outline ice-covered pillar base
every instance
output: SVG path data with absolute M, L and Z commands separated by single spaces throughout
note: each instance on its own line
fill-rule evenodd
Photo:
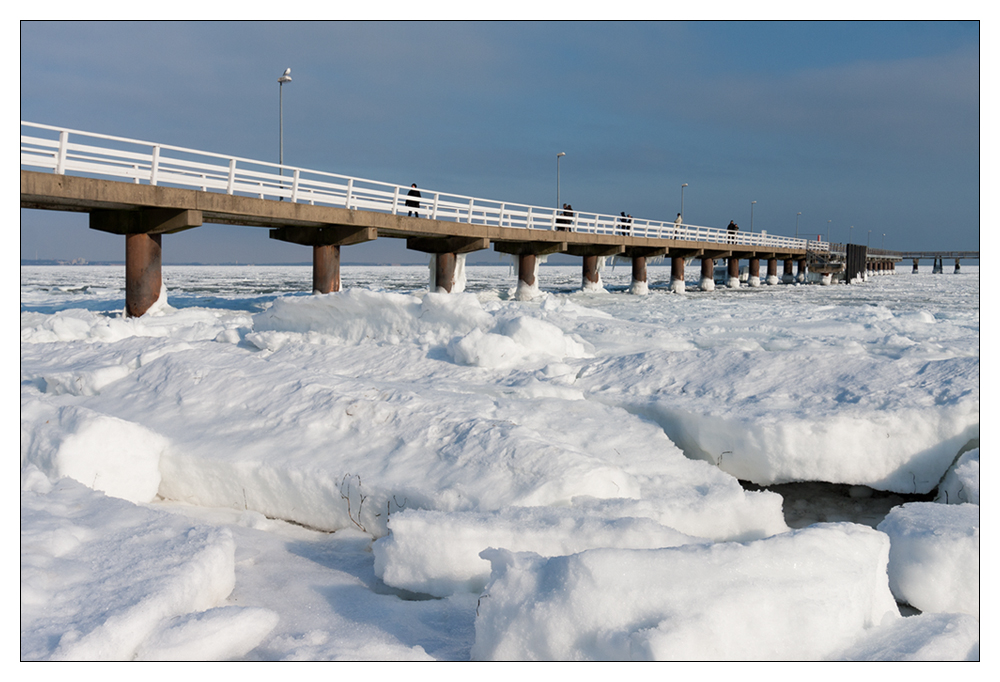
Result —
M 748 285 L 751 287 L 760 287 L 760 259 L 757 257 L 750 257 L 748 264 Z
M 712 258 L 703 257 L 701 260 L 701 274 L 700 289 L 704 291 L 712 291 L 715 289 L 714 274 L 714 259 Z
M 960 263 L 958 258 L 956 258 L 955 261 L 954 274 L 960 274 Z
M 146 313 L 159 299 L 162 288 L 162 234 L 141 234 L 126 234 L 126 316 L 131 317 L 139 317 Z
M 793 259 L 783 259 L 783 268 L 782 281 L 785 283 L 790 283 L 794 282 L 793 265 Z
M 823 273 L 821 279 L 821 285 L 832 285 L 832 273 Z
M 779 281 L 777 274 L 777 258 L 769 258 L 767 262 L 767 278 L 766 283 L 769 285 L 777 285 Z
M 433 291 L 448 293 L 461 293 L 464 289 L 465 279 L 464 274 L 465 254 L 459 254 L 447 252 L 431 254 L 431 265 L 432 279 L 429 287 Z
M 323 294 L 339 292 L 341 288 L 340 267 L 340 245 L 313 245 L 313 292 Z
M 739 288 L 740 284 L 739 279 L 739 258 L 735 256 L 730 256 L 727 263 L 728 273 L 727 286 L 730 288 Z
M 584 291 L 593 290 L 598 290 L 602 288 L 599 269 L 600 269 L 599 257 L 595 255 L 586 255 L 581 259 L 583 260 L 582 269 L 582 287 Z
M 648 288 L 646 258 L 643 256 L 634 256 L 631 260 L 632 280 L 630 288 L 630 293 L 637 295 L 644 295 L 648 294 Z
M 913 259 L 912 274 L 917 274 L 919 271 L 919 259 L 915 258 Z
M 670 287 L 672 292 L 679 293 L 684 293 L 685 289 L 685 284 L 684 280 L 685 274 L 685 265 L 684 258 L 680 256 L 673 256 L 671 259 L 671 282 Z
M 520 254 L 518 257 L 518 278 L 517 287 L 515 295 L 516 300 L 529 300 L 541 294 L 537 283 L 539 263 L 539 258 L 533 254 Z
M 806 275 L 807 265 L 805 259 L 799 259 L 797 262 L 796 281 L 803 284 L 806 280 Z

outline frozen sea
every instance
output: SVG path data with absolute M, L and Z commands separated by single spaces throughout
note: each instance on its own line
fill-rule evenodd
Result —
M 165 297 L 143 318 L 124 319 L 124 267 L 21 266 L 21 660 L 979 660 L 979 566 L 980 284 L 978 267 L 963 265 L 961 274 L 899 271 L 850 285 L 789 284 L 701 291 L 690 267 L 686 293 L 671 292 L 668 267 L 650 266 L 648 295 L 631 295 L 630 266 L 606 264 L 599 291 L 582 291 L 580 267 L 542 266 L 535 298 L 517 301 L 511 265 L 468 266 L 462 293 L 429 293 L 427 267 L 343 267 L 340 294 L 311 295 L 309 266 L 164 266 Z

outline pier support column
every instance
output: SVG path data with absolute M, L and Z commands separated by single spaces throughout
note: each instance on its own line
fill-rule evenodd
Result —
M 783 259 L 783 270 L 782 281 L 785 283 L 790 283 L 794 281 L 793 266 L 793 259 Z
M 563 242 L 548 242 L 522 241 L 520 242 L 493 242 L 493 249 L 499 253 L 505 253 L 517 257 L 518 267 L 517 275 L 518 279 L 515 295 L 515 300 L 530 300 L 540 294 L 537 274 L 540 257 L 565 251 L 567 244 Z
M 955 261 L 954 274 L 960 274 L 960 265 L 959 258 L 956 258 Z
M 603 285 L 600 278 L 600 258 L 622 254 L 625 250 L 624 246 L 601 244 L 566 244 L 565 252 L 583 258 L 582 269 L 582 289 L 586 291 L 603 289 Z
M 162 287 L 162 234 L 143 234 L 126 234 L 126 316 L 131 317 L 140 317 L 159 299 Z
M 751 287 L 760 287 L 760 259 L 756 257 L 749 258 L 748 275 L 748 285 Z
M 730 288 L 739 288 L 739 262 L 740 260 L 738 256 L 730 256 L 727 261 L 727 272 L 728 276 L 727 281 L 727 286 Z
M 701 257 L 701 275 L 700 288 L 704 291 L 712 291 L 715 289 L 714 274 L 714 258 Z
M 943 258 L 935 257 L 933 266 L 932 270 L 932 274 L 939 274 L 943 273 Z
M 335 292 L 339 292 L 341 288 L 340 269 L 340 245 L 315 245 L 313 249 L 313 292 L 323 294 Z
M 594 255 L 588 255 L 583 257 L 582 262 L 583 289 L 596 288 L 600 283 L 600 275 L 598 265 L 598 256 Z
M 341 246 L 371 241 L 377 238 L 377 230 L 373 228 L 361 228 L 350 226 L 325 225 L 308 227 L 298 226 L 288 226 L 271 229 L 268 238 L 313 247 L 312 294 L 327 294 L 341 291 L 340 266 Z
M 807 266 L 807 262 L 805 258 L 800 258 L 797 262 L 796 280 L 801 283 L 804 283 L 806 280 Z
M 779 280 L 777 274 L 777 263 L 778 259 L 775 257 L 767 258 L 767 285 L 775 285 L 779 283 Z
M 685 284 L 684 280 L 685 274 L 685 260 L 683 256 L 671 256 L 671 290 L 677 293 L 683 293 L 685 290 Z
M 628 247 L 623 250 L 623 255 L 631 260 L 632 276 L 632 280 L 630 288 L 630 293 L 637 295 L 643 295 L 648 294 L 648 287 L 647 258 L 661 256 L 666 253 L 666 248 L 636 247 Z
M 518 256 L 518 275 L 519 289 L 521 283 L 530 288 L 534 288 L 536 283 L 535 271 L 537 260 L 537 255 L 528 253 L 530 254 L 522 254 Z
M 919 259 L 914 257 L 913 261 L 912 270 L 912 274 L 917 274 L 919 271 Z
M 126 316 L 138 317 L 146 313 L 159 298 L 163 287 L 162 272 L 162 234 L 178 232 L 202 225 L 202 212 L 198 210 L 167 209 L 113 210 L 98 209 L 90 212 L 89 225 L 92 229 L 126 236 Z
M 456 265 L 458 261 L 456 253 L 451 252 L 434 254 L 435 263 L 434 274 L 434 280 L 432 284 L 432 289 L 443 290 L 447 293 L 451 293 L 455 286 L 456 282 Z
M 464 264 L 464 259 L 459 259 L 458 255 L 489 248 L 490 239 L 469 237 L 412 237 L 407 239 L 407 248 L 434 255 L 430 288 L 431 292 L 442 291 L 448 293 L 464 291 L 464 278 L 459 266 Z
M 647 268 L 645 256 L 636 256 L 631 259 L 632 285 L 633 293 L 637 293 L 637 290 L 642 289 L 644 293 L 648 292 Z

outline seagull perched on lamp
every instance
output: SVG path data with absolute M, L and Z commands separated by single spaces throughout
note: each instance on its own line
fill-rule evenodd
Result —
M 290 76 L 291 68 L 287 68 L 282 75 L 278 80 L 279 83 L 289 82 L 293 79 Z

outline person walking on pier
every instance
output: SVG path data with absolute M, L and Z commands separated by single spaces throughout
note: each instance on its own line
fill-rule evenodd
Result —
M 627 215 L 624 211 L 620 212 L 620 217 L 618 221 L 622 227 L 621 229 L 617 234 L 625 236 L 626 235 L 631 235 L 631 214 Z
M 562 214 L 563 218 L 557 218 L 557 230 L 564 231 L 571 231 L 571 227 L 569 227 L 573 213 L 571 205 L 564 203 Z
M 417 190 L 417 185 L 413 183 L 407 195 L 409 197 L 414 197 L 416 198 L 406 200 L 405 204 L 408 209 L 408 216 L 413 216 L 419 218 L 418 210 L 420 206 L 419 198 L 421 198 L 421 193 Z
M 561 216 L 556 218 L 556 230 L 561 231 L 565 231 L 569 228 L 566 227 L 569 221 L 565 218 L 568 214 L 567 210 L 568 208 L 568 204 L 563 202 L 562 207 L 562 211 L 557 215 Z
M 727 227 L 728 240 L 731 244 L 735 242 L 736 233 L 738 232 L 738 226 L 732 219 Z
M 674 222 L 675 227 L 674 234 L 675 239 L 678 236 L 680 228 L 682 224 L 682 216 L 679 212 Z

